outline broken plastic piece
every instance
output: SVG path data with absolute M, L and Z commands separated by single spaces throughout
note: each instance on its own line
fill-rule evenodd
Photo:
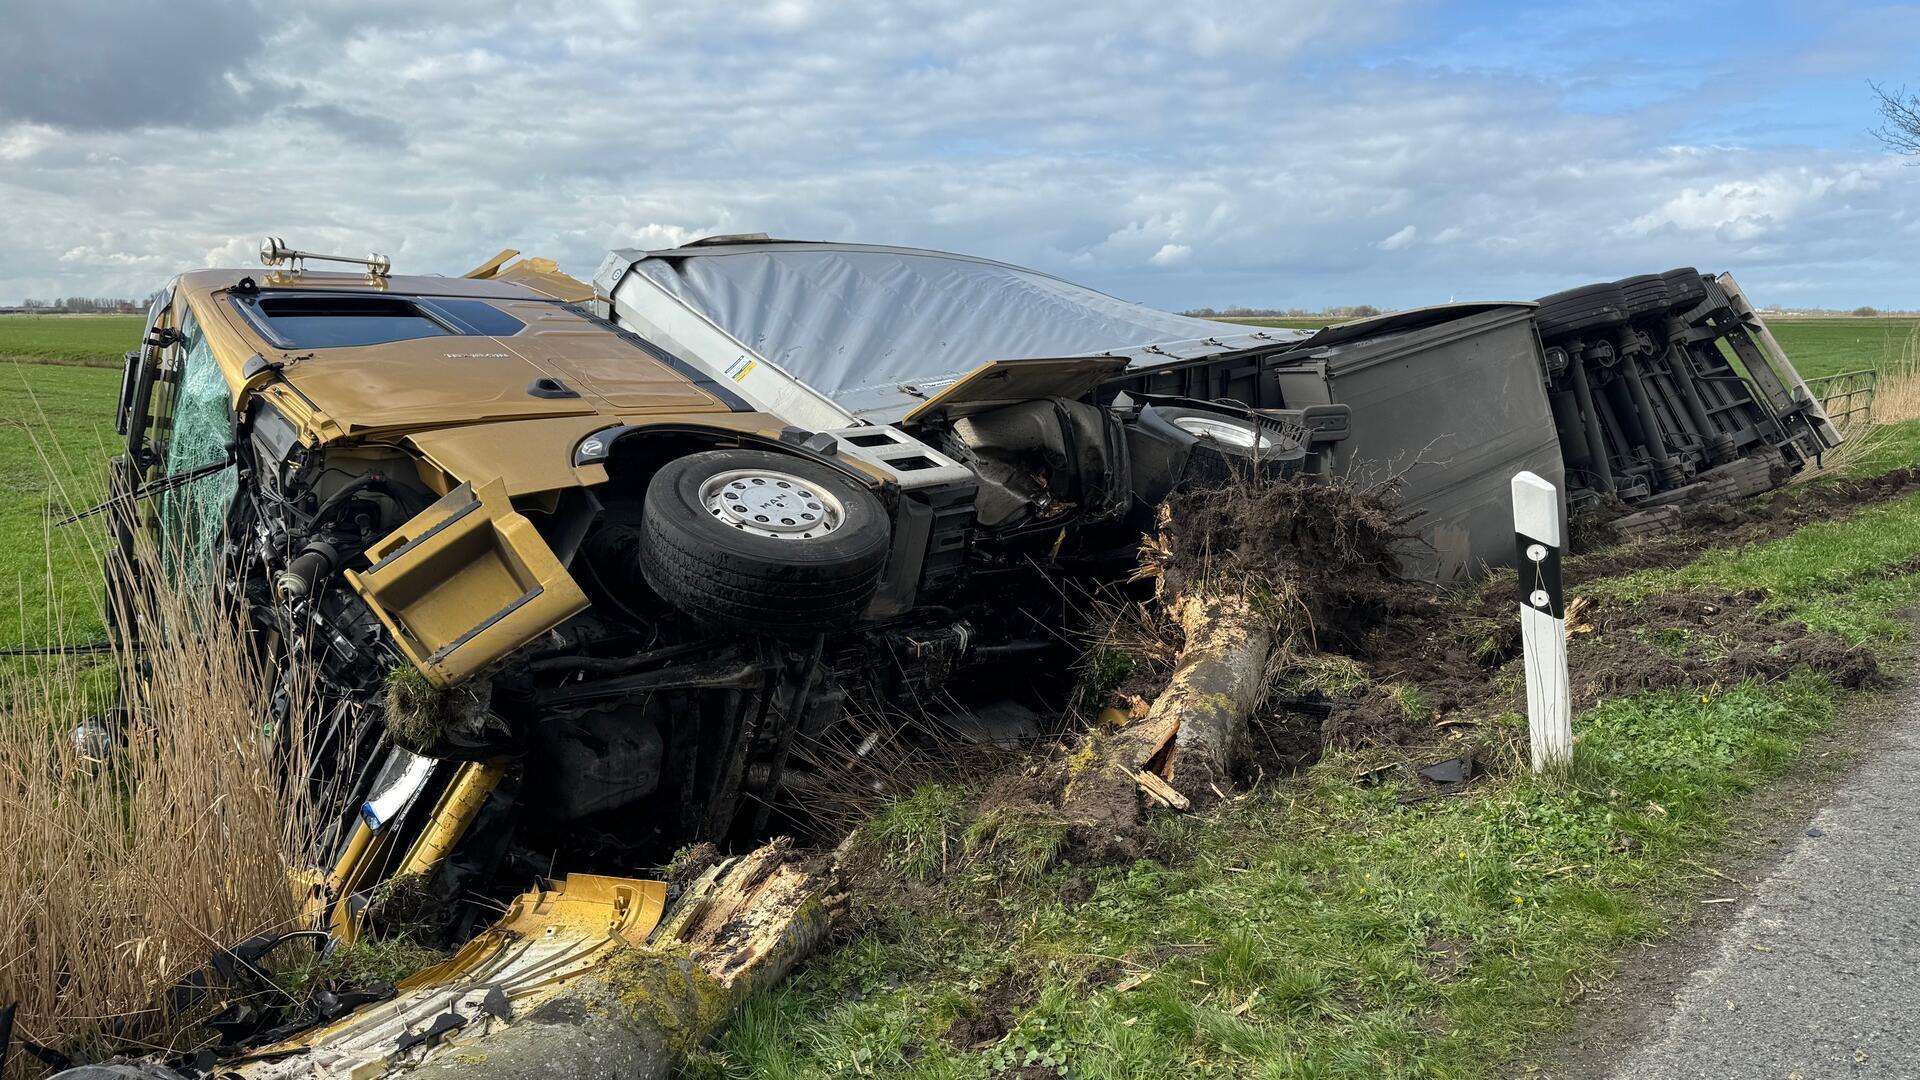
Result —
M 1420 776 L 1435 783 L 1445 785 L 1466 783 L 1476 774 L 1475 763 L 1471 755 L 1463 755 L 1420 768 L 1418 772 Z

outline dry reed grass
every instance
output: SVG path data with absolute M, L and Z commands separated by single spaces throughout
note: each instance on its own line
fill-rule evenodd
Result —
M 314 821 L 306 780 L 311 683 L 250 631 L 231 590 L 160 570 L 173 562 L 144 549 L 127 564 L 109 552 L 106 562 L 139 575 L 146 588 L 111 591 L 117 625 L 138 627 L 139 649 L 120 643 L 103 656 L 58 654 L 20 662 L 0 684 L 0 816 L 9 834 L 0 847 L 0 1005 L 17 1004 L 14 1037 L 85 1056 L 190 1048 L 192 1015 L 167 1015 L 161 994 L 216 953 L 258 933 L 291 929 L 299 913 L 289 871 L 309 855 Z M 74 726 L 112 700 L 118 687 L 110 744 L 74 738 Z M 17 1048 L 9 1060 L 8 1077 L 33 1075 L 39 1066 Z

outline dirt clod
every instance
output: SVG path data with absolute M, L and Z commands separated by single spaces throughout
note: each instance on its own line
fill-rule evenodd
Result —
M 968 1049 L 996 1041 L 1010 1032 L 1018 1022 L 1019 1014 L 1033 1002 L 1035 994 L 1032 985 L 1024 979 L 1010 973 L 1002 976 L 976 997 L 969 1010 L 954 1019 L 942 1038 L 955 1049 Z
M 1366 685 L 1327 695 L 1319 736 L 1323 748 L 1414 747 L 1441 744 L 1446 730 L 1467 731 L 1475 721 L 1524 708 L 1524 684 L 1519 674 L 1521 648 L 1509 576 L 1497 575 L 1469 603 L 1402 594 L 1395 617 L 1378 621 L 1341 649 L 1365 672 Z M 1583 615 L 1583 630 L 1569 639 L 1575 708 L 1638 692 L 1730 685 L 1749 679 L 1776 680 L 1803 666 L 1853 690 L 1875 683 L 1880 673 L 1871 651 L 1831 634 L 1761 614 L 1765 591 L 1694 590 L 1656 594 L 1640 601 L 1594 604 Z M 1618 547 L 1573 560 L 1568 564 L 1569 595 L 1579 595 L 1579 582 L 1686 564 L 1701 556 L 1701 530 L 1709 530 L 1716 546 L 1765 542 L 1817 521 L 1832 521 L 1920 489 L 1920 470 L 1903 469 L 1866 480 L 1835 480 L 1777 491 L 1770 496 L 1687 511 L 1692 528 L 1675 535 Z M 1253 731 L 1299 724 L 1281 706 L 1256 721 Z M 1316 748 L 1298 753 L 1301 763 L 1312 761 Z
M 1056 897 L 1063 906 L 1072 909 L 1076 909 L 1091 899 L 1095 891 L 1093 880 L 1077 874 L 1068 877 L 1062 882 L 1056 892 Z

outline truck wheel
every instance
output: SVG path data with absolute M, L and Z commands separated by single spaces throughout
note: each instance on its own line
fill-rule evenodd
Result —
M 1676 314 L 1690 310 L 1706 299 L 1707 290 L 1699 272 L 1693 266 L 1671 270 L 1660 276 L 1668 285 L 1672 306 L 1670 310 Z
M 1670 309 L 1672 301 L 1669 287 L 1661 275 L 1648 274 L 1625 278 L 1615 283 L 1621 293 L 1627 318 L 1633 320 L 1652 315 L 1663 315 Z
M 1183 481 L 1204 486 L 1217 486 L 1248 475 L 1256 466 L 1267 474 L 1288 475 L 1298 470 L 1306 452 L 1301 442 L 1274 424 L 1261 422 L 1231 413 L 1156 404 L 1143 411 L 1142 420 L 1163 428 L 1168 425 L 1192 440 Z M 1144 413 L 1152 413 L 1153 421 L 1147 421 Z
M 878 496 L 836 470 L 803 458 L 754 449 L 701 452 L 669 462 L 651 478 L 643 507 L 638 560 L 647 584 L 672 605 L 702 620 L 773 637 L 805 637 L 848 627 L 864 612 L 876 589 L 891 548 L 890 524 Z
M 1542 339 L 1557 339 L 1577 332 L 1606 329 L 1623 324 L 1626 320 L 1624 299 L 1615 284 L 1605 283 L 1565 291 L 1540 298 L 1534 321 Z

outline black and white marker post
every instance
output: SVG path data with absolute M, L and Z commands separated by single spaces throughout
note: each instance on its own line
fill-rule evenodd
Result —
M 1511 481 L 1517 551 L 1518 591 L 1526 682 L 1532 764 L 1535 771 L 1569 766 L 1572 759 L 1571 715 L 1561 563 L 1563 541 L 1560 502 L 1555 486 L 1532 472 L 1520 472 Z

